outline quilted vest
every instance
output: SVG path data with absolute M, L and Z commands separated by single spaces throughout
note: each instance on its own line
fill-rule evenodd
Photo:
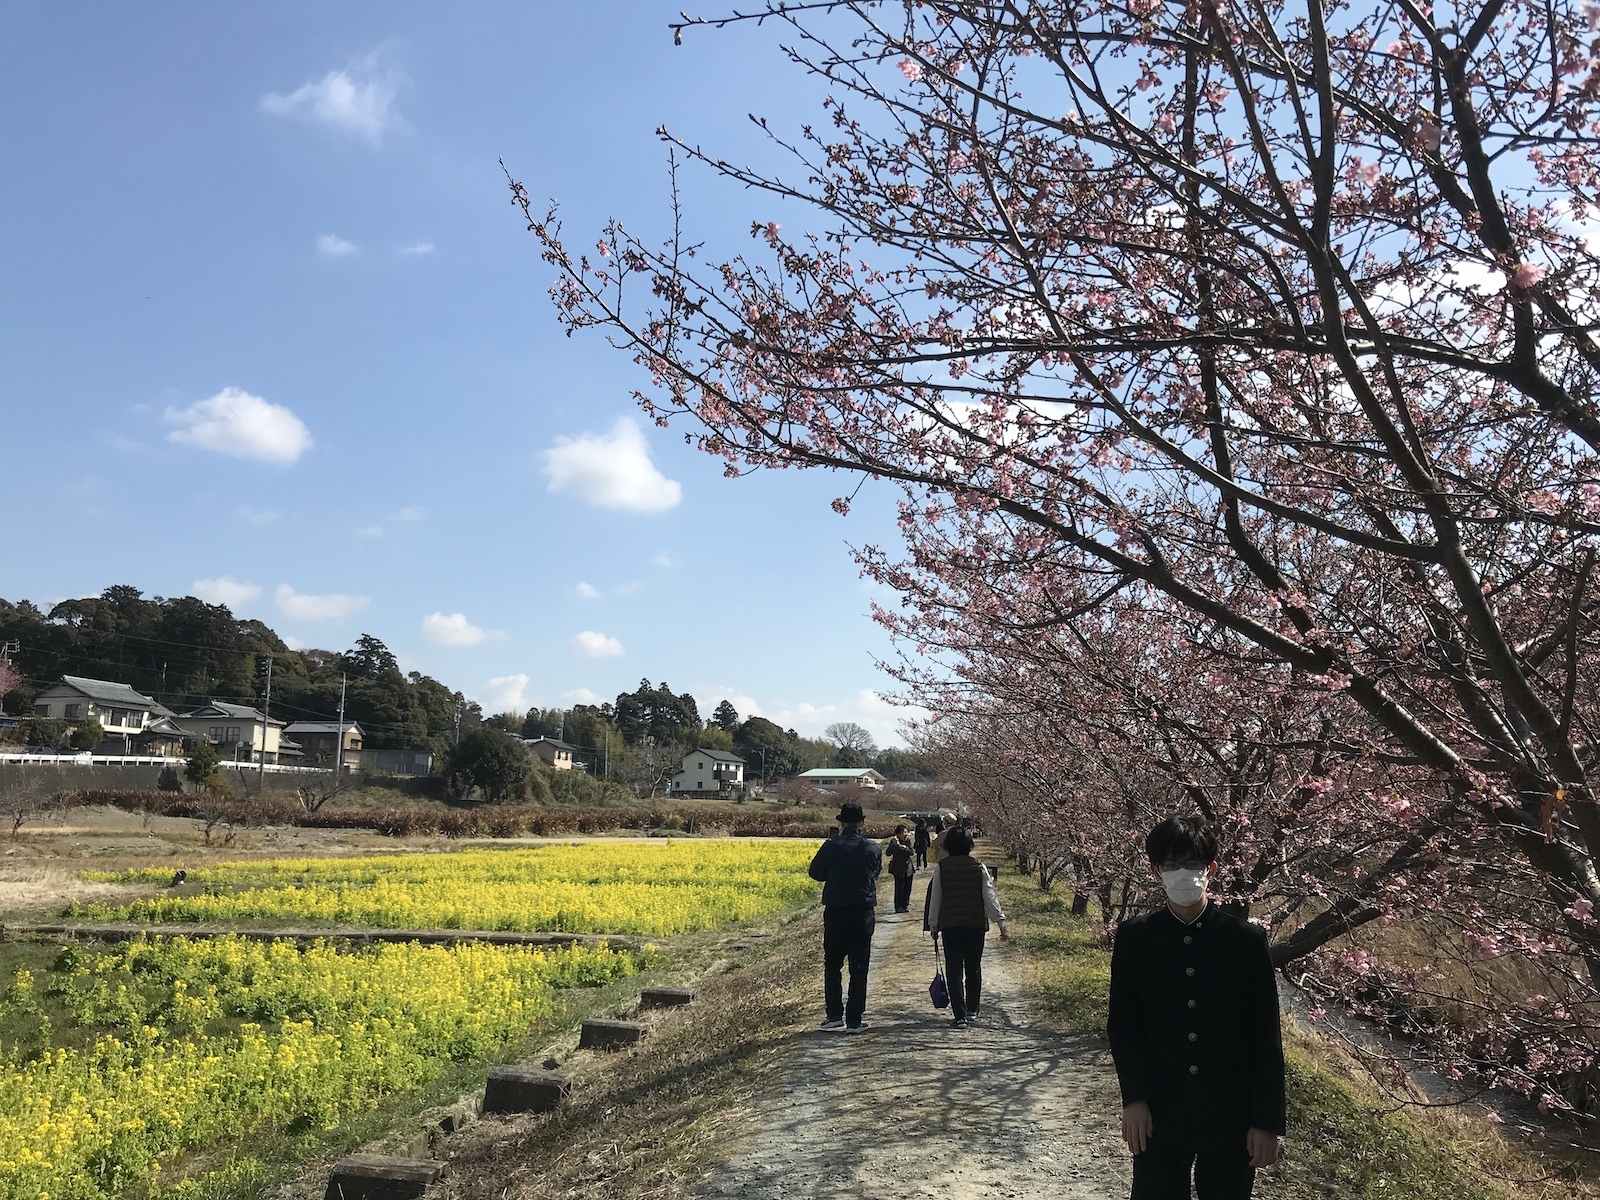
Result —
M 983 901 L 983 878 L 987 869 L 969 854 L 948 855 L 940 860 L 937 868 L 940 873 L 940 906 L 937 932 L 952 928 L 989 930 L 989 925 Z

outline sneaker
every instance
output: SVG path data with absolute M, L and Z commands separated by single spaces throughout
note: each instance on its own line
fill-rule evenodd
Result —
M 963 1030 L 969 1028 L 969 1023 L 967 1019 L 961 1018 L 953 1018 L 951 1024 L 953 1029 Z
M 869 1023 L 862 1021 L 861 1023 L 846 1026 L 844 1031 L 848 1034 L 858 1034 L 867 1031 L 870 1027 Z
M 974 1009 L 969 1010 L 967 1018 L 969 1024 L 976 1021 L 979 1017 L 980 1013 L 978 1009 L 974 1008 Z
M 826 1019 L 820 1023 L 818 1029 L 824 1031 L 837 1031 L 845 1028 L 845 1022 L 841 1019 Z

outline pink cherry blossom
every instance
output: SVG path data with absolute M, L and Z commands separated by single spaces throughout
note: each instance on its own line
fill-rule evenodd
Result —
M 906 79 L 914 82 L 920 80 L 923 74 L 923 67 L 916 61 L 908 57 L 900 60 L 897 65 L 899 69 Z
M 1512 273 L 1511 280 L 1513 286 L 1519 289 L 1528 289 L 1539 283 L 1544 277 L 1546 273 L 1545 268 L 1537 264 L 1529 262 L 1521 262 Z

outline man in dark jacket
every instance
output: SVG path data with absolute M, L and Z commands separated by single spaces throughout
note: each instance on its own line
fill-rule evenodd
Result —
M 1284 1064 L 1276 984 L 1264 930 L 1222 911 L 1206 892 L 1217 869 L 1216 838 L 1199 819 L 1174 817 L 1161 822 L 1146 838 L 1146 853 L 1167 894 L 1163 909 L 1127 920 L 1118 929 L 1112 958 L 1108 1030 L 1123 1100 L 1123 1136 L 1135 1158 L 1131 1200 L 1188 1200 L 1191 1170 L 1199 1200 L 1249 1200 L 1256 1170 L 1277 1160 L 1279 1139 L 1285 1131 Z
M 837 816 L 841 832 L 820 847 L 809 868 L 810 877 L 823 883 L 825 1016 L 820 1028 L 857 1033 L 868 1029 L 864 1016 L 872 937 L 875 928 L 876 882 L 882 867 L 882 848 L 862 835 L 863 811 L 858 803 L 846 801 Z M 849 968 L 848 1002 L 844 997 L 842 971 L 847 959 Z

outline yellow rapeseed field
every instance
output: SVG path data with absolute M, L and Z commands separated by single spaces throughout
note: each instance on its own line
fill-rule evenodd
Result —
M 123 905 L 73 904 L 69 914 L 92 919 L 172 922 L 326 923 L 383 927 L 617 933 L 662 936 L 742 921 L 799 902 L 816 893 L 804 870 L 815 848 L 810 843 L 676 840 L 645 844 L 617 842 L 338 859 L 312 858 L 224 864 L 190 871 L 189 880 L 206 886 L 205 894 L 142 899 Z M 166 883 L 173 867 L 88 877 L 121 882 Z
M 531 948 L 389 944 L 354 951 L 331 945 L 223 937 L 143 939 L 100 953 L 70 947 L 42 980 L 22 970 L 0 996 L 5 1028 L 34 1030 L 24 1044 L 0 1045 L 0 1200 L 107 1200 L 146 1189 L 178 1154 L 226 1145 L 257 1129 L 326 1129 L 387 1095 L 420 1087 L 452 1063 L 481 1057 L 518 1038 L 553 1008 L 553 988 L 596 985 L 634 973 L 655 954 L 595 947 Z M 331 923 L 402 928 L 506 929 L 662 935 L 729 924 L 810 899 L 817 893 L 804 871 L 814 847 L 790 842 L 680 840 L 645 844 L 618 842 L 354 858 L 287 859 L 196 868 L 188 874 L 205 892 L 115 905 L 73 905 L 74 915 L 155 922 Z M 52 1036 L 47 1010 L 69 1012 L 76 1033 L 68 1047 Z M 97 878 L 165 884 L 174 866 L 163 867 Z M 236 1173 L 260 1168 L 253 1160 L 240 1160 Z
M 100 955 L 66 952 L 56 989 L 80 1026 L 106 1031 L 91 1044 L 25 1060 L 9 1048 L 0 1055 L 0 1196 L 8 1200 L 104 1200 L 153 1177 L 175 1153 L 232 1139 L 266 1123 L 281 1128 L 326 1128 L 386 1095 L 420 1086 L 451 1062 L 472 1059 L 524 1034 L 534 1020 L 551 1012 L 553 987 L 598 984 L 638 971 L 642 957 L 601 947 L 525 948 L 469 944 L 450 947 L 387 944 L 352 952 L 319 942 L 303 950 L 289 941 L 263 942 L 227 936 L 210 939 L 166 938 L 136 941 Z M 27 1008 L 37 984 L 28 972 L 19 972 L 4 1005 Z

